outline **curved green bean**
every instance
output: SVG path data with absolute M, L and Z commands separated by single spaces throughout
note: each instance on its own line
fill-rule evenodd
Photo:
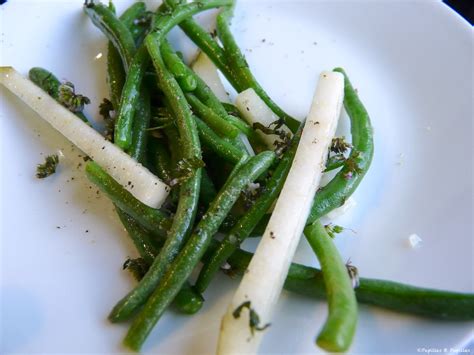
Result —
M 50 96 L 63 105 L 59 100 L 59 88 L 61 85 L 61 83 L 54 74 L 43 68 L 38 67 L 34 67 L 29 70 L 29 79 L 38 86 L 49 94 Z M 87 117 L 81 112 L 72 112 L 83 121 L 89 123 Z
M 178 6 L 172 13 L 168 14 L 159 13 L 156 18 L 153 28 L 153 32 L 149 34 L 145 40 L 147 46 L 141 46 L 131 61 L 128 58 L 129 68 L 121 96 L 120 107 L 117 116 L 114 135 L 114 143 L 126 151 L 130 147 L 132 136 L 132 125 L 137 102 L 140 95 L 140 89 L 149 61 L 149 51 L 151 55 L 152 47 L 156 45 L 155 52 L 159 52 L 159 48 L 163 39 L 169 31 L 187 17 L 202 11 L 227 4 L 230 0 L 210 0 L 205 2 L 193 3 Z
M 359 285 L 355 290 L 358 302 L 375 306 L 403 313 L 418 315 L 424 317 L 451 321 L 458 320 L 474 320 L 474 293 L 460 293 L 417 287 L 390 281 L 364 278 L 359 278 Z M 315 268 L 295 263 L 292 263 L 284 285 L 285 289 L 300 295 L 317 299 L 326 298 L 324 281 L 322 272 Z M 253 254 L 249 252 L 237 249 L 227 262 L 232 266 L 230 272 L 236 274 L 243 274 L 249 264 Z M 208 251 L 209 256 L 219 246 L 218 242 L 214 240 Z M 206 260 L 207 255 L 202 259 Z
M 271 206 L 278 196 L 283 186 L 291 166 L 299 141 L 301 134 L 301 130 L 295 134 L 290 147 L 283 155 L 278 165 L 265 185 L 265 193 L 259 197 L 245 214 L 234 226 L 225 237 L 213 254 L 208 257 L 201 270 L 195 285 L 196 289 L 200 292 L 204 292 L 210 283 L 212 278 L 219 269 L 238 247 L 252 232 L 255 227 Z
M 109 320 L 113 322 L 120 322 L 129 319 L 149 297 L 155 289 L 157 284 L 164 274 L 167 269 L 178 253 L 193 223 L 195 218 L 201 180 L 200 168 L 195 174 L 195 178 L 191 178 L 184 182 L 180 188 L 180 196 L 176 213 L 173 220 L 173 223 L 168 233 L 168 237 L 163 247 L 151 265 L 149 270 L 140 281 L 137 286 L 118 302 L 109 315 Z
M 201 120 L 197 117 L 194 117 L 198 130 L 199 136 L 204 144 L 217 154 L 218 156 L 232 164 L 237 164 L 246 154 L 246 153 L 220 137 L 209 127 Z
M 232 139 L 237 137 L 240 132 L 235 126 L 225 120 L 211 109 L 201 102 L 197 97 L 192 94 L 188 93 L 186 96 L 187 100 L 195 112 L 195 114 L 199 117 L 210 127 L 222 137 L 227 137 Z
M 148 139 L 148 132 L 147 130 L 149 126 L 151 116 L 150 109 L 150 99 L 148 89 L 142 86 L 142 91 L 137 103 L 137 107 L 134 116 L 132 127 L 131 144 L 128 150 L 128 154 L 139 162 L 145 165 L 146 155 L 146 151 Z
M 344 162 L 343 167 L 328 184 L 318 190 L 313 201 L 311 211 L 306 224 L 308 225 L 335 209 L 343 205 L 345 201 L 349 198 L 359 185 L 369 168 L 373 157 L 373 132 L 369 116 L 343 69 L 339 68 L 334 70 L 340 72 L 345 75 L 345 87 L 344 106 L 349 116 L 351 122 L 352 148 L 350 155 Z M 269 219 L 267 214 L 253 231 L 258 234 L 262 234 Z
M 171 165 L 171 159 L 170 154 L 164 142 L 158 139 L 151 139 L 149 146 L 148 153 L 148 158 L 153 169 L 158 177 L 164 182 L 168 183 L 172 180 Z
M 197 209 L 201 180 L 201 169 L 197 168 L 191 176 L 182 183 L 180 187 L 178 206 L 165 244 L 144 277 L 140 281 L 138 285 L 116 304 L 109 316 L 109 321 L 118 322 L 129 319 L 149 297 L 179 251 L 193 224 Z M 175 79 L 165 66 L 159 51 L 159 43 L 156 38 L 147 37 L 146 45 L 150 52 L 157 75 L 158 83 L 175 115 L 179 134 L 181 155 L 184 159 L 201 158 L 200 145 L 196 126 L 189 108 L 186 103 L 184 95 Z M 145 51 L 147 47 L 142 47 Z
M 343 205 L 347 198 L 351 196 L 362 180 L 369 168 L 373 157 L 373 132 L 369 116 L 343 69 L 339 68 L 334 70 L 343 74 L 345 78 L 344 99 L 344 106 L 349 116 L 351 122 L 352 148 L 351 152 L 343 167 L 330 182 L 316 193 L 310 215 L 307 221 L 307 225 L 312 223 L 332 210 Z M 354 164 L 358 167 L 354 170 Z
M 246 151 L 237 147 L 231 142 L 220 137 L 205 123 L 200 118 L 193 116 L 197 127 L 199 136 L 204 146 L 215 152 L 217 156 L 232 164 L 235 164 L 240 161 L 243 157 L 247 155 Z M 165 126 L 164 130 L 167 136 L 170 130 L 169 125 L 174 124 L 174 119 L 165 107 L 162 111 L 166 116 L 158 117 L 153 117 L 153 120 L 159 124 Z M 177 141 L 177 137 L 175 137 L 169 140 L 171 149 Z
M 322 348 L 331 352 L 344 352 L 350 347 L 356 329 L 357 321 L 357 301 L 347 269 L 331 239 L 324 227 L 318 220 L 316 222 L 306 227 L 304 233 L 309 243 L 316 255 L 320 263 L 323 276 L 328 304 L 328 315 L 325 323 L 317 338 L 317 344 Z
M 84 12 L 90 17 L 92 21 L 106 36 L 113 44 L 121 56 L 125 71 L 128 72 L 128 67 L 131 62 L 136 49 L 134 40 L 129 30 L 123 22 L 121 22 L 109 8 L 100 2 L 96 2 L 92 1 L 86 1 L 84 5 Z
M 85 168 L 86 174 L 90 181 L 94 183 L 102 192 L 106 194 L 117 207 L 132 217 L 142 226 L 146 229 L 162 236 L 166 235 L 170 225 L 170 220 L 167 215 L 158 209 L 152 208 L 142 203 L 126 190 L 95 162 L 92 161 L 87 163 Z
M 137 103 L 141 95 L 141 91 L 142 81 L 150 59 L 148 52 L 145 46 L 141 46 L 138 50 L 129 66 L 129 70 L 122 90 L 120 102 L 115 125 L 114 138 L 114 143 L 122 149 L 127 150 L 131 145 L 133 132 L 132 130 L 134 118 L 138 106 Z
M 131 217 L 117 207 L 116 206 L 116 211 L 118 215 L 120 220 L 125 228 L 131 239 L 141 258 L 149 265 L 151 265 L 154 259 L 157 254 L 157 249 L 161 248 L 161 241 L 157 240 L 154 238 L 150 237 L 149 233 L 145 230 Z
M 143 260 L 150 266 L 163 244 L 162 240 L 156 240 L 149 235 L 134 219 L 123 212 L 117 209 L 117 212 L 124 226 Z M 202 307 L 204 300 L 201 294 L 197 293 L 187 280 L 178 293 L 173 303 L 173 304 L 181 313 L 190 314 L 194 314 Z
M 109 90 L 110 99 L 116 111 L 118 109 L 123 86 L 125 82 L 125 71 L 120 54 L 111 41 L 109 41 L 107 49 L 107 79 Z M 142 2 L 136 2 L 127 9 L 124 12 L 120 17 L 120 21 L 129 29 L 135 41 L 142 34 L 137 30 L 141 30 L 144 26 L 138 26 L 134 24 L 134 21 L 146 13 L 146 5 Z
M 131 349 L 138 351 L 151 330 L 175 296 L 185 280 L 189 277 L 192 271 L 201 258 L 228 212 L 239 196 L 243 188 L 267 170 L 275 159 L 274 152 L 264 152 L 248 160 L 233 176 L 219 193 L 198 225 L 188 242 L 173 263 L 153 294 L 133 322 L 124 340 L 124 344 Z

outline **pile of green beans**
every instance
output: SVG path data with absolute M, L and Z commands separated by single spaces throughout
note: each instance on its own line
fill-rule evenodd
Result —
M 261 234 L 268 221 L 269 211 L 279 195 L 291 167 L 300 139 L 303 125 L 282 110 L 268 95 L 255 78 L 230 30 L 235 2 L 231 0 L 203 0 L 187 3 L 181 0 L 165 0 L 154 13 L 149 12 L 143 2 L 135 2 L 118 18 L 112 4 L 106 6 L 94 1 L 86 1 L 83 10 L 108 40 L 107 73 L 110 100 L 116 113 L 113 142 L 169 185 L 170 195 L 161 208 L 151 208 L 138 200 L 93 161 L 86 163 L 86 175 L 113 203 L 120 219 L 140 256 L 145 272 L 139 279 L 137 285 L 114 306 L 108 318 L 113 322 L 132 321 L 123 343 L 132 350 L 138 351 L 159 319 L 171 304 L 181 312 L 191 314 L 198 312 L 204 303 L 203 294 L 224 264 L 226 273 L 243 275 L 253 254 L 239 249 L 242 242 L 250 236 Z M 374 151 L 372 126 L 367 112 L 344 71 L 337 68 L 344 76 L 344 105 L 351 122 L 352 149 L 345 160 L 329 161 L 326 171 L 339 169 L 330 182 L 316 193 L 304 233 L 321 265 L 321 270 L 292 263 L 284 287 L 300 295 L 328 300 L 328 317 L 316 340 L 318 346 L 333 352 L 345 351 L 350 347 L 357 325 L 357 302 L 369 304 L 400 312 L 447 320 L 474 320 L 474 295 L 419 288 L 388 281 L 360 278 L 355 286 L 330 237 L 319 219 L 345 202 L 355 191 L 369 169 Z M 251 87 L 294 134 L 281 157 L 265 147 L 258 133 L 241 118 L 233 105 L 221 103 L 209 87 L 189 66 L 167 40 L 167 33 L 178 25 L 186 34 L 213 62 L 238 93 Z M 32 68 L 29 74 L 32 81 L 58 100 L 60 82 L 53 74 L 42 68 Z M 217 17 L 217 40 L 192 19 L 193 15 L 211 8 L 222 8 Z M 248 186 L 257 181 L 261 187 L 248 201 Z M 194 284 L 189 279 L 200 263 L 202 267 Z M 247 149 L 242 142 L 242 136 L 247 137 L 253 149 Z M 82 113 L 75 113 L 82 119 L 87 120 Z M 215 238 L 220 232 L 223 238 Z

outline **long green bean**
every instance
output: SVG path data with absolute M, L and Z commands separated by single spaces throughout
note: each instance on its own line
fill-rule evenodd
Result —
M 263 195 L 259 197 L 245 214 L 234 226 L 222 241 L 216 251 L 208 257 L 200 273 L 195 285 L 196 289 L 200 292 L 203 293 L 210 283 L 214 275 L 225 262 L 239 246 L 251 233 L 255 227 L 271 206 L 278 196 L 283 186 L 291 166 L 299 141 L 302 131 L 298 131 L 294 136 L 290 147 L 287 152 L 283 155 L 278 165 L 273 172 L 271 178 L 265 183 L 265 191 Z
M 132 129 L 135 113 L 138 106 L 137 103 L 139 100 L 141 93 L 142 80 L 150 59 L 148 52 L 145 46 L 141 46 L 136 53 L 129 66 L 129 70 L 122 90 L 120 102 L 115 125 L 114 138 L 114 143 L 124 150 L 128 149 L 132 143 Z
M 328 184 L 317 191 L 313 203 L 310 214 L 307 220 L 308 225 L 335 209 L 343 205 L 345 201 L 349 198 L 359 185 L 369 168 L 372 160 L 374 148 L 373 145 L 373 132 L 369 116 L 365 108 L 360 100 L 356 91 L 353 87 L 343 69 L 338 68 L 334 70 L 340 72 L 345 75 L 345 87 L 344 106 L 349 116 L 351 122 L 352 148 L 350 155 L 344 162 L 343 167 Z M 267 214 L 253 231 L 261 236 L 270 217 Z
M 344 106 L 349 116 L 351 122 L 352 148 L 351 152 L 343 167 L 329 183 L 318 191 L 314 200 L 310 215 L 307 221 L 307 225 L 312 223 L 332 210 L 343 205 L 347 198 L 351 196 L 362 180 L 369 168 L 372 160 L 373 152 L 373 132 L 369 116 L 358 96 L 349 79 L 343 69 L 339 68 L 334 70 L 343 74 L 345 78 L 344 99 Z
M 192 20 L 186 20 L 180 26 L 188 36 L 214 63 L 221 71 L 234 88 L 239 92 L 243 91 L 252 87 L 255 91 L 277 116 L 283 119 L 290 129 L 294 132 L 299 125 L 299 122 L 283 111 L 268 95 L 263 89 L 249 70 L 248 65 L 244 57 L 236 43 L 230 31 L 228 23 L 232 15 L 234 1 L 230 8 L 223 11 L 218 15 L 217 22 L 218 35 L 225 48 L 223 50 L 208 33 Z M 175 8 L 180 1 L 174 0 L 166 2 Z
M 152 208 L 144 204 L 138 200 L 130 193 L 126 190 L 108 174 L 97 164 L 94 162 L 88 162 L 85 169 L 87 177 L 104 193 L 106 194 L 117 207 L 135 219 L 143 227 L 148 230 L 165 237 L 170 225 L 170 220 L 167 215 L 158 209 Z
M 106 36 L 114 45 L 114 46 L 118 51 L 121 57 L 126 72 L 128 71 L 128 67 L 132 60 L 135 50 L 135 43 L 131 33 L 124 23 L 120 21 L 108 7 L 99 2 L 95 2 L 93 1 L 86 1 L 84 5 L 84 12 L 90 17 L 92 21 Z
M 38 67 L 34 67 L 29 70 L 29 76 L 30 80 L 38 86 L 49 94 L 53 98 L 64 106 L 64 105 L 59 99 L 59 91 L 61 83 L 54 74 L 43 68 Z M 87 117 L 81 112 L 72 112 L 83 121 L 89 123 Z
M 141 163 L 145 165 L 146 155 L 146 151 L 148 139 L 148 129 L 150 122 L 151 115 L 150 110 L 150 99 L 148 89 L 142 86 L 141 95 L 138 99 L 137 106 L 134 116 L 132 127 L 131 144 L 128 151 L 129 155 Z
M 235 164 L 239 162 L 247 154 L 241 150 L 236 147 L 231 143 L 226 141 L 220 137 L 209 127 L 201 120 L 197 117 L 194 118 L 196 122 L 200 137 L 204 145 L 208 147 L 213 151 L 220 157 L 230 163 Z
M 153 171 L 155 171 L 157 176 L 164 182 L 169 183 L 172 179 L 172 173 L 170 152 L 168 150 L 164 142 L 158 139 L 151 138 L 148 151 L 148 158 Z
M 148 53 L 153 45 L 157 46 L 156 51 L 158 51 L 162 40 L 171 29 L 189 16 L 208 9 L 228 4 L 230 0 L 209 0 L 205 2 L 193 3 L 178 6 L 171 14 L 159 13 L 156 17 L 152 32 L 145 38 L 146 46 L 141 46 L 138 50 L 132 61 L 128 62 L 130 66 L 122 92 L 119 111 L 117 117 L 115 129 L 115 144 L 125 150 L 130 147 L 132 136 L 132 125 L 137 102 L 140 94 L 140 89 L 147 67 L 149 61 L 149 57 Z M 107 23 L 106 19 L 102 22 Z
M 146 274 L 135 288 L 126 295 L 113 309 L 109 317 L 112 322 L 117 322 L 129 319 L 148 298 L 167 269 L 178 253 L 193 224 L 197 209 L 201 180 L 201 168 L 198 168 L 181 184 L 178 205 L 166 242 L 159 254 Z M 165 66 L 159 51 L 160 44 L 157 38 L 147 36 L 145 51 L 148 47 L 157 75 L 158 85 L 165 95 L 168 103 L 174 113 L 180 138 L 181 156 L 185 159 L 201 159 L 200 145 L 196 126 L 189 108 L 186 103 L 184 95 L 175 79 Z
M 157 253 L 157 249 L 161 246 L 161 241 L 155 238 L 151 237 L 149 233 L 138 224 L 134 219 L 118 208 L 116 210 L 120 220 L 125 228 L 137 250 L 146 263 L 150 265 L 153 261 Z
M 248 160 L 233 176 L 219 193 L 198 225 L 190 239 L 173 263 L 153 294 L 133 322 L 124 341 L 125 345 L 134 350 L 139 350 L 151 330 L 175 296 L 183 283 L 189 276 L 205 252 L 217 230 L 244 187 L 255 179 L 268 169 L 274 160 L 275 156 L 272 152 L 264 152 Z
M 328 304 L 329 312 L 325 323 L 317 338 L 317 344 L 322 348 L 331 352 L 343 352 L 347 350 L 351 344 L 356 329 L 357 321 L 357 301 L 347 269 L 331 239 L 324 227 L 318 220 L 316 222 L 306 227 L 304 233 L 309 243 L 316 255 L 320 263 L 323 276 Z
M 110 99 L 113 105 L 114 109 L 118 109 L 123 86 L 125 82 L 125 71 L 120 54 L 111 41 L 109 41 L 107 49 L 107 79 L 109 90 Z M 135 42 L 141 34 L 138 30 L 142 30 L 143 26 L 138 26 L 134 24 L 135 21 L 146 13 L 146 8 L 144 2 L 136 2 L 127 9 L 124 12 L 120 17 L 120 21 L 124 24 L 127 29 L 129 29 Z M 138 29 L 136 30 L 132 31 L 132 29 Z
M 120 210 L 117 210 L 119 217 L 143 260 L 147 263 L 148 267 L 152 264 L 154 259 L 158 253 L 158 250 L 163 246 L 163 241 L 154 239 L 132 218 Z M 173 304 L 181 313 L 190 314 L 194 314 L 202 307 L 204 300 L 202 296 L 186 281 L 177 295 Z
M 417 315 L 430 318 L 446 320 L 474 320 L 474 293 L 461 293 L 417 287 L 390 281 L 364 278 L 360 277 L 359 285 L 355 290 L 358 302 L 392 310 L 398 312 Z M 317 269 L 292 262 L 284 285 L 285 289 L 300 295 L 318 299 L 326 297 L 323 273 Z M 251 260 L 253 254 L 238 248 L 228 260 L 232 268 L 228 272 L 235 274 L 243 274 Z M 207 251 L 210 256 L 218 245 L 216 240 Z
M 197 97 L 192 94 L 187 93 L 186 97 L 195 112 L 195 114 L 199 117 L 210 127 L 217 133 L 222 137 L 227 137 L 232 139 L 237 137 L 240 132 L 236 127 L 227 121 L 217 114 L 211 109 L 201 102 Z

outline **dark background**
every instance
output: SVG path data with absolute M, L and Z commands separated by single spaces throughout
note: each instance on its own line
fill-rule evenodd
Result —
M 474 0 L 445 0 L 444 2 L 447 4 L 460 14 L 472 25 L 474 24 Z

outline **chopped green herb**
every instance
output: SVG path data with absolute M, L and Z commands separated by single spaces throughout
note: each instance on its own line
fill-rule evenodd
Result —
M 190 158 L 185 158 L 178 161 L 174 176 L 175 176 L 169 183 L 170 186 L 174 186 L 180 184 L 188 179 L 193 176 L 197 169 L 205 167 L 204 161 L 196 157 Z
M 253 125 L 254 130 L 259 130 L 268 135 L 276 135 L 280 138 L 274 142 L 275 149 L 275 153 L 280 156 L 288 149 L 291 139 L 291 133 L 282 129 L 285 123 L 283 119 L 280 119 L 266 126 L 256 121 Z
M 99 106 L 99 112 L 102 117 L 103 117 L 105 125 L 104 130 L 104 137 L 109 141 L 113 141 L 114 134 L 115 120 L 114 114 L 115 112 L 114 107 L 111 101 L 106 98 L 104 98 L 102 102 Z
M 87 97 L 80 94 L 76 94 L 74 85 L 70 82 L 67 81 L 59 86 L 59 94 L 58 101 L 69 110 L 74 113 L 82 112 L 85 105 L 90 103 L 90 99 Z
M 38 164 L 37 167 L 36 177 L 41 179 L 49 176 L 55 173 L 56 169 L 57 166 L 59 162 L 59 158 L 57 154 L 47 156 L 44 163 L 42 164 Z
M 350 144 L 345 141 L 345 137 L 337 137 L 332 139 L 331 145 L 330 147 L 330 151 L 333 152 L 337 154 L 342 154 L 352 147 L 351 144 Z
M 134 277 L 137 281 L 141 280 L 148 270 L 149 266 L 145 261 L 143 258 L 138 258 L 134 259 L 128 258 L 123 265 L 123 270 L 127 269 Z
M 268 328 L 271 324 L 269 323 L 265 324 L 264 326 L 260 327 L 260 319 L 258 315 L 255 310 L 251 307 L 251 301 L 245 301 L 239 306 L 234 310 L 232 314 L 234 318 L 239 318 L 241 313 L 244 308 L 248 308 L 249 312 L 249 325 L 251 332 L 252 336 L 254 335 L 255 331 L 262 331 Z
M 335 235 L 341 233 L 344 229 L 344 227 L 330 223 L 330 224 L 325 225 L 324 227 L 326 231 L 331 238 L 335 238 Z

